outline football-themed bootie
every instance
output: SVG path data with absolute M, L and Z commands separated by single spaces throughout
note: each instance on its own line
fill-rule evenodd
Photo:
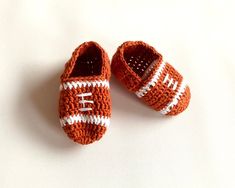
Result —
M 111 102 L 109 84 L 111 74 L 110 67 L 110 62 L 107 54 L 101 46 L 95 42 L 85 42 L 75 49 L 70 60 L 65 65 L 65 69 L 61 77 L 60 91 L 59 108 L 59 114 L 61 125 L 68 136 L 72 140 L 81 144 L 89 144 L 100 139 L 104 134 L 110 123 L 111 111 Z
M 181 74 L 172 67 L 168 62 L 164 61 L 162 55 L 156 51 L 153 47 L 141 41 L 127 41 L 120 46 L 117 50 L 112 59 L 111 68 L 112 72 L 116 77 L 129 91 L 134 93 L 145 102 L 149 106 L 165 115 L 176 115 L 180 113 L 186 109 L 189 103 L 191 94 L 190 95 L 190 90 L 186 83 Z

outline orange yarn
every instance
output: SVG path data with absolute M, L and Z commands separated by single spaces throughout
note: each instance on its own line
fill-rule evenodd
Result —
M 83 144 L 88 144 L 100 139 L 106 131 L 111 113 L 111 101 L 109 88 L 110 72 L 110 62 L 107 54 L 96 42 L 85 42 L 75 49 L 70 60 L 66 63 L 64 72 L 61 76 L 61 83 L 60 90 L 61 88 L 59 103 L 59 114 L 62 126 L 67 135 L 74 141 Z
M 174 115 L 178 114 L 186 109 L 189 103 L 191 94 L 190 95 L 190 90 L 183 80 L 183 78 L 180 73 L 175 70 L 169 63 L 163 61 L 162 55 L 156 51 L 153 47 L 141 41 L 129 41 L 122 44 L 117 50 L 113 57 L 111 66 L 112 72 L 121 83 L 131 92 L 135 92 L 143 101 L 154 109 L 168 115 Z

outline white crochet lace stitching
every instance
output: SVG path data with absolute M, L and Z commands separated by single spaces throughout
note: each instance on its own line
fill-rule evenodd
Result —
M 92 100 L 87 100 L 83 98 L 86 97 L 92 96 L 92 93 L 90 92 L 88 93 L 83 93 L 76 95 L 79 97 L 81 97 L 81 100 L 79 100 L 79 103 L 82 104 L 83 107 L 79 109 L 79 110 L 83 112 L 86 111 L 90 111 L 93 109 L 89 107 L 90 108 L 86 107 L 86 105 L 84 104 L 89 103 L 93 104 L 95 102 Z

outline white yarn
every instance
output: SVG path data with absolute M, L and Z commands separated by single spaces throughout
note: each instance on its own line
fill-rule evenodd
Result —
M 80 122 L 81 123 L 88 123 L 97 125 L 101 125 L 107 127 L 110 125 L 110 118 L 105 116 L 95 115 L 90 115 L 76 114 L 78 115 L 68 116 L 60 119 L 61 125 L 63 127 L 67 125 L 72 125 L 72 124 Z
M 95 81 L 76 81 L 66 82 L 60 85 L 60 90 L 73 89 L 85 87 L 97 87 L 95 86 L 100 87 L 110 88 L 109 87 L 109 82 L 106 80 L 99 80 Z

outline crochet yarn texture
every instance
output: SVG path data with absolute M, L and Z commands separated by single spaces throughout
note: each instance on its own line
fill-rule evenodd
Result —
M 189 103 L 191 95 L 190 90 L 183 78 L 181 74 L 174 69 L 168 62 L 164 61 L 162 55 L 156 51 L 153 47 L 141 41 L 127 41 L 120 46 L 117 50 L 112 59 L 111 68 L 112 72 L 116 77 L 129 91 L 134 93 L 140 98 L 147 104 L 154 109 L 160 112 L 165 115 L 176 115 L 180 113 L 186 109 Z
M 81 144 L 89 144 L 100 139 L 104 134 L 110 123 L 111 111 L 111 101 L 109 87 L 109 82 L 111 74 L 110 71 L 110 62 L 107 54 L 99 44 L 92 42 L 85 42 L 75 49 L 70 60 L 66 63 L 64 72 L 61 76 L 59 107 L 59 114 L 61 125 L 68 136 L 72 140 Z

